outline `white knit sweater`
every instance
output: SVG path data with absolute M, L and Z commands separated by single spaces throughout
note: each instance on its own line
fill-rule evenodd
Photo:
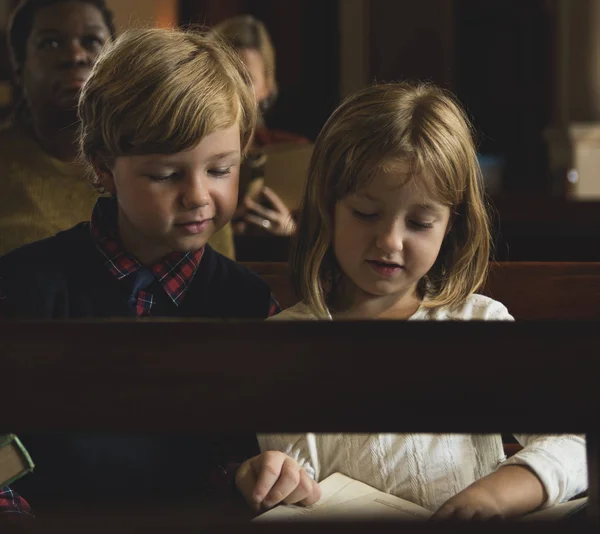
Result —
M 473 294 L 468 297 L 462 305 L 451 309 L 446 307 L 435 308 L 431 309 L 421 306 L 408 320 L 514 320 L 504 305 L 497 301 L 485 296 L 477 294 Z M 316 320 L 317 316 L 310 307 L 301 302 L 293 306 L 270 318 L 270 320 Z M 330 312 L 329 319 L 332 319 Z
M 547 492 L 546 507 L 569 499 L 587 488 L 587 469 L 585 439 L 580 435 L 514 435 L 525 448 L 507 460 L 504 454 L 500 435 L 433 434 L 270 434 L 258 436 L 261 451 L 276 450 L 286 453 L 297 460 L 315 480 L 320 481 L 337 471 L 386 492 L 401 497 L 433 511 L 454 495 L 478 479 L 492 472 L 502 465 L 518 464 L 530 467 L 539 477 Z M 513 320 L 507 309 L 500 303 L 482 295 L 471 295 L 462 306 L 451 310 L 444 308 L 429 310 L 420 307 L 410 320 Z M 316 320 L 316 315 L 302 302 L 272 318 L 280 320 Z
M 507 460 L 504 454 L 500 435 L 434 434 L 267 434 L 258 436 L 261 451 L 278 450 L 296 459 L 316 481 L 320 481 L 337 471 L 386 492 L 413 502 L 433 511 L 454 495 L 478 479 L 490 473 L 502 465 L 520 464 L 529 466 L 539 477 L 548 494 L 546 507 L 569 499 L 587 488 L 587 474 L 585 440 L 582 436 L 516 435 L 517 440 L 526 448 Z

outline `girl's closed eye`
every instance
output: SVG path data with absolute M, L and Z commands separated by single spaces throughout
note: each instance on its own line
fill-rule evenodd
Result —
M 414 220 L 409 220 L 410 225 L 417 230 L 423 230 L 430 229 L 433 227 L 433 223 L 429 222 L 422 222 L 412 219 Z
M 364 212 L 356 209 L 352 209 L 352 211 L 353 215 L 360 219 L 365 220 L 373 220 L 377 218 L 378 214 L 379 213 L 373 212 Z

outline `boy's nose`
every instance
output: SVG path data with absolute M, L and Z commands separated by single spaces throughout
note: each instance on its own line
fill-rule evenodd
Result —
M 184 180 L 184 187 L 181 196 L 181 201 L 184 208 L 189 209 L 194 209 L 210 204 L 210 194 L 206 182 L 206 178 L 202 176 L 194 176 L 196 177 L 191 177 L 187 180 Z

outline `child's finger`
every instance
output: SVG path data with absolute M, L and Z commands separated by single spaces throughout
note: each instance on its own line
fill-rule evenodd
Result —
M 246 501 L 255 511 L 259 511 L 260 506 L 260 502 L 257 502 L 253 495 L 254 495 L 256 486 L 256 476 L 249 462 L 246 462 L 239 467 L 235 478 L 236 486 Z
M 284 471 L 284 467 L 288 459 L 294 461 L 285 454 L 271 451 L 267 451 L 254 459 L 255 461 L 251 463 L 256 480 L 252 496 L 253 501 L 259 503 L 263 503 L 266 497 L 271 494 L 273 490 L 288 470 L 288 468 Z
M 449 504 L 444 504 L 429 518 L 434 521 L 439 520 L 449 519 L 454 515 L 456 511 L 455 507 Z
M 308 506 L 314 504 L 320 500 L 321 494 L 321 489 L 318 483 L 314 481 L 302 468 L 301 473 L 301 481 L 299 486 L 306 490 L 304 497 L 296 499 L 297 495 L 295 490 L 285 501 L 286 502 L 295 503 Z M 295 500 L 291 500 L 293 497 Z
M 286 457 L 281 467 L 279 477 L 269 492 L 264 499 L 262 505 L 268 509 L 283 501 L 298 487 L 301 479 L 301 471 L 303 471 L 298 465 L 296 461 L 290 457 Z
M 300 469 L 299 472 L 300 478 L 298 484 L 294 490 L 282 501 L 287 504 L 293 504 L 298 503 L 309 497 L 313 491 L 313 482 L 304 469 Z

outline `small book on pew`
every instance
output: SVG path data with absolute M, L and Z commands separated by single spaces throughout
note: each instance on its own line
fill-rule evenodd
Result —
M 0 434 L 0 486 L 8 485 L 25 475 L 33 470 L 34 464 L 29 454 L 15 434 Z
M 320 483 L 322 495 L 320 501 L 312 506 L 280 505 L 256 517 L 253 521 L 363 521 L 380 520 L 425 521 L 431 516 L 432 512 L 420 506 L 398 497 L 380 491 L 368 485 L 339 473 L 334 473 Z M 567 518 L 587 505 L 587 497 L 539 510 L 524 516 L 519 520 L 535 520 L 550 521 Z

